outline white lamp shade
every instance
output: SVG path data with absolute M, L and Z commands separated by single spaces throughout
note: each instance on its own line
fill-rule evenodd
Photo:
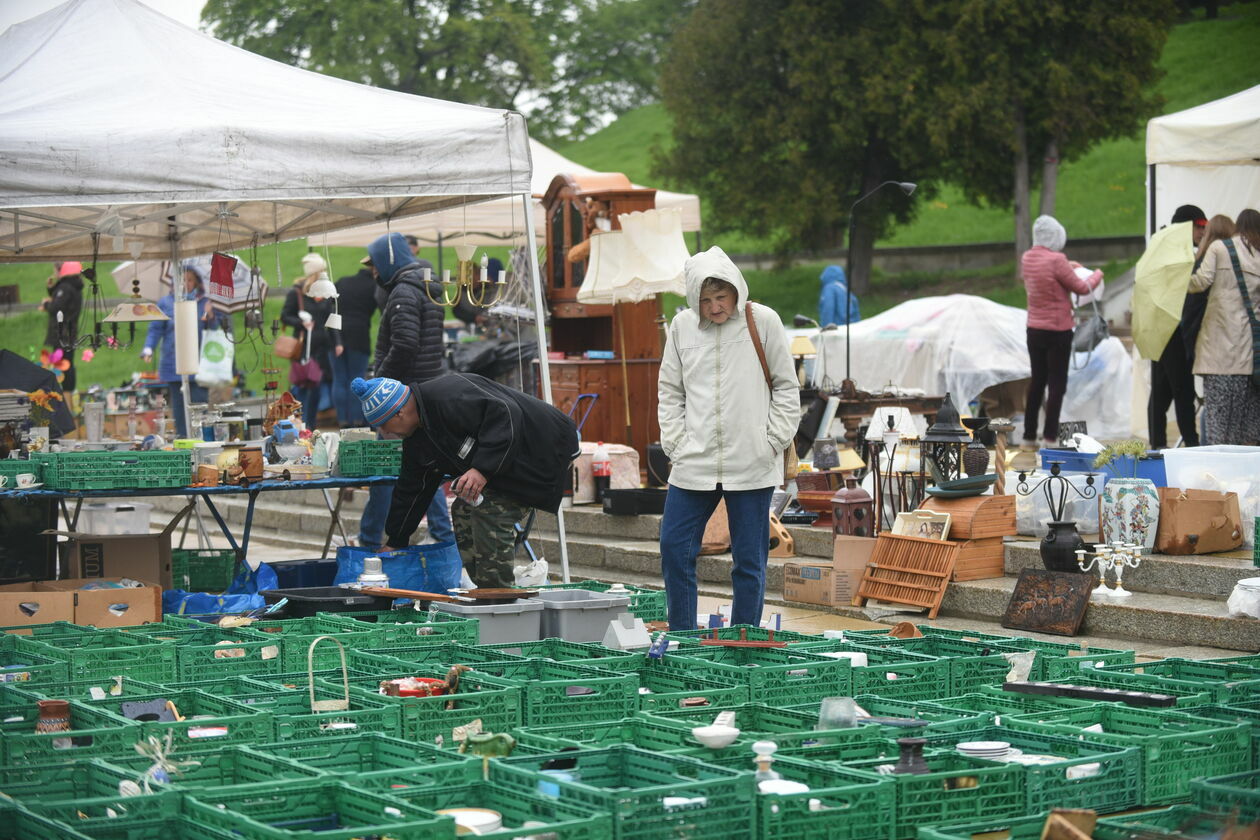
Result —
M 682 231 L 681 212 L 677 208 L 621 214 L 618 219 L 623 229 L 593 236 L 587 272 L 577 297 L 578 301 L 587 304 L 605 304 L 643 301 L 665 291 L 682 295 L 686 293 L 683 267 L 689 256 Z
M 174 325 L 175 329 L 176 373 L 183 375 L 193 375 L 197 373 L 200 360 L 200 344 L 199 340 L 197 302 L 193 300 L 180 300 L 175 303 L 175 312 Z
M 154 303 L 143 298 L 132 298 L 116 305 L 109 315 L 102 320 L 107 323 L 128 322 L 165 321 L 170 319 Z
M 339 294 L 334 283 L 327 276 L 323 276 L 312 284 L 306 292 L 310 297 L 322 299 L 331 298 L 338 298 Z
M 888 430 L 888 418 L 891 414 L 894 418 L 893 429 L 897 431 L 900 438 L 920 438 L 926 430 L 926 422 L 919 416 L 914 415 L 908 408 L 901 406 L 892 406 L 878 409 L 872 414 L 866 436 L 867 441 L 882 441 L 882 434 Z
M 454 247 L 457 257 L 461 261 L 470 261 L 475 254 L 476 248 L 476 244 L 468 244 L 466 238 L 460 244 Z

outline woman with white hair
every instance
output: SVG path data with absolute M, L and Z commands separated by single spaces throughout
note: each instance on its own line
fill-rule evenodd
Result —
M 1057 446 L 1059 417 L 1067 384 L 1068 367 L 1072 351 L 1074 320 L 1070 294 L 1087 295 L 1103 281 L 1102 272 L 1097 270 L 1084 279 L 1077 275 L 1080 263 L 1068 260 L 1062 251 L 1066 244 L 1066 231 L 1058 221 L 1049 215 L 1041 215 L 1035 221 L 1033 227 L 1033 247 L 1022 255 L 1021 271 L 1027 294 L 1027 345 L 1030 358 L 1031 376 L 1025 407 L 1025 425 L 1022 448 L 1029 452 L 1038 448 L 1038 421 L 1044 397 L 1045 403 L 1044 444 L 1048 447 Z
M 291 364 L 290 379 L 294 395 L 303 405 L 303 422 L 308 429 L 316 429 L 323 383 L 332 384 L 331 352 L 339 354 L 342 349 L 339 331 L 326 329 L 325 324 L 333 309 L 331 301 L 321 297 L 313 297 L 308 293 L 316 281 L 328 278 L 327 264 L 322 256 L 312 251 L 302 257 L 303 275 L 297 279 L 287 295 L 280 316 L 282 323 L 294 328 L 293 335 L 304 341 L 303 354 Z M 304 364 L 309 359 L 317 363 L 317 367 Z

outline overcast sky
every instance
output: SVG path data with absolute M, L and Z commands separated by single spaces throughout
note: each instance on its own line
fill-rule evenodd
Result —
M 36 16 L 61 4 L 62 0 L 0 0 L 0 33 L 11 25 Z M 205 0 L 139 0 L 139 1 L 188 26 L 197 28 L 201 9 L 204 5 Z

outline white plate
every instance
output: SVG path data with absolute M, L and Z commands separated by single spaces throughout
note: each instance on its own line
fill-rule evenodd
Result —
M 965 742 L 957 744 L 957 749 L 964 752 L 1004 752 L 1010 749 L 1010 743 L 1002 741 L 978 741 L 976 742 Z

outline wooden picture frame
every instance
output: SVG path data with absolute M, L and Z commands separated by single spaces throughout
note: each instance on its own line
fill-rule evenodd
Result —
M 1003 628 L 1075 637 L 1079 631 L 1097 577 L 1089 574 L 1051 571 L 1046 569 L 1024 568 L 1020 573 L 1000 624 Z
M 920 509 L 911 511 L 898 512 L 891 533 L 901 536 L 912 536 L 943 541 L 948 538 L 951 520 L 951 513 Z

